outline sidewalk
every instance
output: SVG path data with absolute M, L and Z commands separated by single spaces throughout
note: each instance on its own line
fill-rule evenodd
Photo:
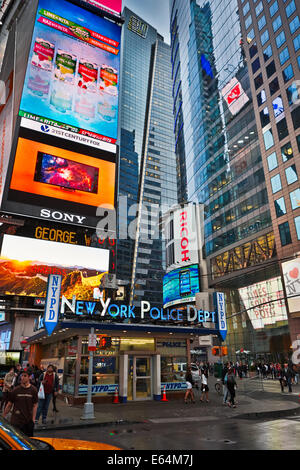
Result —
M 143 423 L 152 421 L 156 423 L 169 421 L 174 423 L 183 420 L 207 420 L 219 418 L 230 418 L 234 417 L 250 419 L 266 418 L 273 419 L 300 413 L 300 401 L 298 396 L 300 392 L 300 385 L 294 387 L 293 394 L 276 392 L 258 391 L 247 394 L 237 391 L 237 409 L 232 409 L 222 404 L 222 398 L 213 389 L 213 383 L 209 394 L 210 403 L 203 403 L 199 402 L 199 392 L 195 392 L 196 404 L 185 404 L 180 400 L 161 402 L 150 401 L 130 402 L 123 404 L 113 404 L 113 396 L 111 404 L 94 404 L 94 414 L 95 418 L 90 420 L 82 419 L 84 411 L 84 405 L 69 406 L 62 400 L 57 400 L 58 413 L 52 412 L 52 403 L 50 404 L 47 423 L 44 427 L 40 424 L 35 427 L 36 431 L 42 430 L 67 429 L 74 427 L 101 426 L 123 424 Z

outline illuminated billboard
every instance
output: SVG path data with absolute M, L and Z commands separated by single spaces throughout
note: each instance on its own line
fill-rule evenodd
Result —
M 118 115 L 119 78 L 120 70 L 120 48 L 121 28 L 116 24 L 64 0 L 40 0 L 38 7 L 21 101 L 19 114 L 24 118 L 47 125 L 67 130 L 73 133 L 115 144 L 117 139 Z
M 287 321 L 287 313 L 285 305 L 283 288 L 280 276 L 269 280 L 258 283 L 239 289 L 239 294 L 246 310 L 247 310 L 247 314 L 251 322 L 254 329 L 263 329 L 265 326 L 274 325 L 278 322 Z
M 5 212 L 62 222 L 72 223 L 89 227 L 95 227 L 100 220 L 96 216 L 98 206 L 112 210 L 115 204 L 116 154 L 100 150 L 87 146 L 77 145 L 75 153 L 73 144 L 65 141 L 33 132 L 26 129 L 20 128 L 20 134 L 13 148 L 14 159 L 10 161 L 9 176 L 6 181 L 6 186 L 1 209 Z
M 112 14 L 115 15 L 120 16 L 122 8 L 122 0 L 84 0 L 85 2 L 103 10 L 107 11 Z
M 285 286 L 286 294 L 288 299 L 289 309 L 290 313 L 299 312 L 300 308 L 300 257 L 287 262 L 282 263 L 282 267 Z
M 250 101 L 240 82 L 239 82 L 235 76 L 222 90 L 222 95 L 227 104 L 228 108 L 232 115 L 235 115 Z
M 41 297 L 46 297 L 48 274 L 54 274 L 63 275 L 61 294 L 71 300 L 74 294 L 77 299 L 88 301 L 94 299 L 94 289 L 98 289 L 104 274 L 108 272 L 109 264 L 109 251 L 95 248 L 72 245 L 4 234 L 2 244 L 0 262 L 0 291 L 2 295 L 11 295 Z
M 196 293 L 200 293 L 199 270 L 199 265 L 191 265 L 170 272 L 164 276 L 163 285 L 163 300 L 164 308 L 166 308 L 173 305 L 195 301 Z

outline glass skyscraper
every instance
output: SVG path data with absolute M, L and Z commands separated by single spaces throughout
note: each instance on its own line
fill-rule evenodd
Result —
M 118 279 L 128 282 L 128 291 L 130 295 L 130 301 L 133 305 L 143 299 L 148 299 L 157 304 L 162 304 L 162 281 L 165 270 L 164 243 L 161 236 L 160 223 L 160 210 L 162 205 L 168 208 L 177 203 L 176 166 L 174 137 L 170 47 L 157 32 L 154 28 L 126 7 L 123 12 L 125 19 L 123 30 L 122 81 L 121 86 L 119 194 L 118 204 L 119 212 L 119 223 L 118 260 L 117 265 Z M 122 223 L 126 218 L 129 231 L 126 238 L 126 224 Z
M 279 267 L 276 258 L 276 250 L 270 210 L 246 58 L 243 45 L 237 0 L 170 0 L 170 18 L 172 70 L 175 128 L 176 155 L 181 176 L 178 180 L 179 194 L 189 201 L 204 203 L 204 215 L 205 252 L 208 268 L 208 283 L 210 288 L 226 292 L 227 311 L 229 328 L 228 340 L 230 357 L 235 359 L 235 351 L 240 348 L 265 354 L 275 351 L 271 338 L 275 330 L 278 338 L 276 350 L 282 352 L 286 351 L 288 331 L 286 314 L 279 317 L 282 321 L 276 320 L 264 323 L 263 318 L 265 314 L 258 309 L 258 316 L 262 318 L 259 329 L 250 312 L 246 313 L 246 301 L 251 297 L 255 284 L 261 282 L 266 291 L 265 284 L 274 279 L 278 282 L 274 295 L 278 296 L 282 290 Z M 243 289 L 248 289 L 246 300 Z

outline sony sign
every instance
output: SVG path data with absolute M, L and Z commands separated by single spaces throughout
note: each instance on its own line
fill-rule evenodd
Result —
M 82 225 L 86 219 L 86 217 L 76 215 L 72 214 L 64 213 L 61 212 L 56 210 L 54 211 L 47 209 L 41 209 L 40 215 L 42 218 L 51 219 L 58 221 L 72 223 L 80 224 Z

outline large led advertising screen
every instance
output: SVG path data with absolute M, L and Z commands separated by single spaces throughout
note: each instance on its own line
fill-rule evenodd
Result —
M 24 193 L 31 196 L 31 201 L 34 202 L 32 195 L 36 195 L 36 204 L 41 202 L 40 196 L 51 199 L 50 207 L 58 207 L 53 199 L 62 201 L 64 208 L 68 209 L 68 202 L 93 207 L 95 213 L 98 206 L 102 205 L 113 206 L 115 193 L 115 163 L 39 142 L 19 137 L 12 175 L 9 189 L 13 192 L 11 196 L 17 200 L 24 198 Z
M 282 282 L 280 277 L 277 277 L 239 289 L 239 294 L 246 310 L 247 310 L 247 314 L 251 322 L 254 329 L 262 329 L 268 326 L 276 326 L 277 322 L 287 321 L 287 314 L 284 297 Z
M 104 10 L 110 12 L 110 13 L 115 15 L 120 16 L 122 8 L 122 0 L 83 0 L 87 3 Z
M 94 290 L 99 288 L 102 278 L 108 271 L 109 265 L 109 251 L 96 248 L 73 245 L 4 234 L 1 250 L 0 263 L 0 289 L 1 295 L 11 295 L 41 297 L 46 297 L 48 274 L 58 274 L 63 276 L 61 294 L 71 300 L 74 294 L 78 300 L 94 300 Z
M 191 265 L 170 272 L 164 276 L 163 285 L 163 300 L 164 308 L 174 305 L 188 302 L 195 301 L 196 293 L 200 293 L 199 271 L 199 265 Z
M 115 144 L 117 138 L 119 81 L 120 67 L 120 48 L 121 30 L 120 26 L 78 6 L 63 0 L 40 0 L 38 7 L 21 101 L 19 114 L 24 118 L 50 125 L 63 128 L 67 125 L 74 132 Z

